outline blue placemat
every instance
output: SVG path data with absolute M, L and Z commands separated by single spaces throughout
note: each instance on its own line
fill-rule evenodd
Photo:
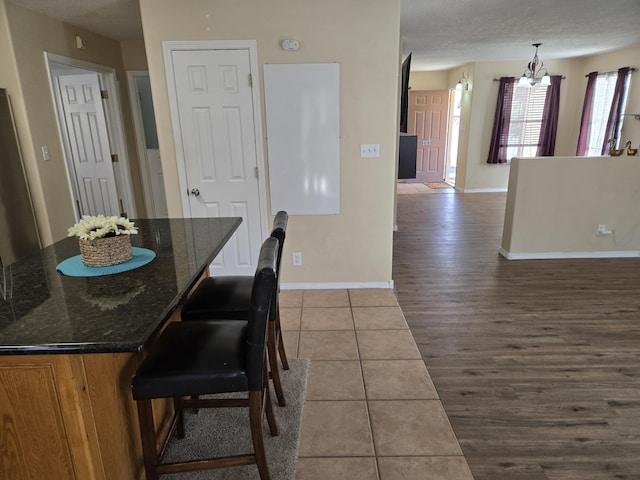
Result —
M 110 266 L 100 267 L 89 267 L 83 264 L 80 255 L 69 258 L 59 263 L 56 268 L 58 272 L 66 276 L 83 277 L 92 277 L 108 275 L 129 271 L 147 264 L 153 260 L 156 255 L 154 251 L 147 249 L 136 247 L 132 247 L 132 258 L 124 263 Z

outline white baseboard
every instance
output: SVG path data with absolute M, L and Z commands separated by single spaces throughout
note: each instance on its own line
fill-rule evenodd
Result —
M 490 188 L 486 189 L 461 189 L 462 193 L 505 193 L 509 190 L 506 188 Z
M 309 283 L 282 283 L 280 286 L 281 290 L 304 290 L 327 289 L 370 289 L 374 288 L 385 289 L 394 289 L 394 281 L 392 280 L 388 282 L 343 282 Z
M 557 252 L 519 253 L 510 253 L 501 248 L 498 253 L 509 260 L 549 259 L 566 259 L 583 258 L 587 259 L 608 258 L 631 258 L 640 257 L 640 251 L 605 251 L 583 252 Z

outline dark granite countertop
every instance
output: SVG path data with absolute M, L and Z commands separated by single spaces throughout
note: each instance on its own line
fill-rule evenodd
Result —
M 156 258 L 147 265 L 124 273 L 90 278 L 65 276 L 56 271 L 56 266 L 65 259 L 80 254 L 77 239 L 67 238 L 41 250 L 40 254 L 19 261 L 3 268 L 0 277 L 0 355 L 32 354 L 132 352 L 139 351 L 167 320 L 241 223 L 241 218 L 203 218 L 199 219 L 148 219 L 134 220 L 140 233 L 131 237 L 133 246 L 150 249 L 156 252 Z

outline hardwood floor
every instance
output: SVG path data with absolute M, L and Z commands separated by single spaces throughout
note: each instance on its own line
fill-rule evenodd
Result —
M 640 479 L 640 258 L 510 261 L 499 256 L 506 193 L 398 196 L 398 228 L 394 240 L 393 275 L 397 297 L 476 480 L 565 480 Z

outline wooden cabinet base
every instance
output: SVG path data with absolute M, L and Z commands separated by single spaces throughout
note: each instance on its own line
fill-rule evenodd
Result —
M 89 480 L 138 479 L 142 477 L 142 457 L 136 407 L 130 391 L 131 378 L 142 358 L 142 354 L 85 354 L 0 356 L 0 478 L 15 480 Z M 158 428 L 166 431 L 172 411 L 171 402 L 162 400 L 154 403 Z

